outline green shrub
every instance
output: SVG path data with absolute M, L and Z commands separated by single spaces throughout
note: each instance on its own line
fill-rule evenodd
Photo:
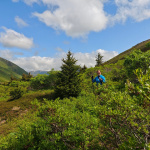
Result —
M 132 83 L 128 80 L 127 79 L 126 87 L 126 91 L 132 96 L 136 96 L 138 104 L 143 105 L 145 105 L 145 107 L 148 107 L 150 100 L 150 69 L 147 70 L 146 74 L 143 74 L 142 69 L 136 69 L 134 72 L 138 80 L 137 79 L 138 83 L 136 84 Z
M 39 74 L 35 77 L 30 79 L 30 84 L 31 88 L 39 90 L 42 89 L 54 89 L 54 88 L 56 84 L 57 75 L 58 71 L 54 71 L 53 68 L 49 73 L 48 71 L 48 75 L 45 74 L 41 75 L 43 74 Z
M 149 42 L 145 44 L 145 46 L 146 48 L 150 48 L 150 42 Z
M 22 97 L 26 90 L 25 88 L 19 87 L 14 87 L 16 88 L 12 88 L 14 89 L 10 91 L 10 95 L 12 98 L 13 99 L 17 99 L 21 97 Z
M 124 65 L 129 79 L 135 81 L 136 77 L 135 79 L 135 75 L 134 71 L 139 68 L 141 69 L 144 74 L 146 74 L 146 72 L 150 66 L 150 50 L 146 52 L 141 52 L 141 50 L 137 50 L 133 51 L 128 57 L 127 56 L 124 62 Z

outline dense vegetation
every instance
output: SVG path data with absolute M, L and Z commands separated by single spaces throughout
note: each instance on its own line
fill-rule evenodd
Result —
M 25 74 L 29 74 L 27 72 L 18 66 L 11 62 L 7 60 L 0 57 L 0 82 L 4 82 L 8 81 L 7 82 L 9 81 L 11 77 L 14 78 L 18 79 L 19 77 L 20 79 L 23 73 Z
M 150 48 L 150 39 L 145 41 L 144 41 L 140 43 L 139 43 L 131 48 L 123 52 L 109 60 L 103 63 L 106 65 L 107 64 L 112 64 L 113 62 L 113 64 L 117 62 L 119 60 L 126 59 L 124 58 L 130 54 L 130 53 L 136 49 L 139 49 L 143 52 L 145 52 L 149 50 Z
M 67 58 L 62 60 L 63 62 L 63 63 L 61 67 L 61 71 L 59 73 L 58 71 L 56 86 L 55 85 L 55 90 L 56 96 L 61 98 L 62 100 L 62 98 L 77 97 L 79 94 L 81 90 L 81 83 L 80 85 L 81 81 L 79 75 L 79 66 L 75 65 L 77 60 L 73 57 L 71 52 L 69 51 L 67 55 Z
M 7 85 L 1 85 L 0 90 L 3 95 L 0 97 L 0 101 L 5 102 L 5 104 L 12 102 L 17 102 L 21 101 L 25 98 L 32 111 L 17 125 L 19 127 L 15 130 L 11 130 L 5 135 L 3 134 L 0 139 L 0 149 L 3 150 L 39 149 L 46 150 L 58 150 L 56 149 L 65 150 L 73 149 L 82 150 L 103 150 L 107 149 L 112 150 L 132 149 L 137 150 L 145 149 L 146 150 L 150 149 L 150 66 L 149 62 L 150 56 L 150 50 L 146 52 L 143 52 L 139 50 L 135 50 L 123 60 L 121 60 L 114 64 L 109 64 L 92 68 L 86 68 L 85 65 L 82 69 L 75 65 L 76 60 L 72 56 L 71 52 L 68 52 L 66 59 L 63 59 L 63 63 L 60 71 L 51 70 L 47 75 L 39 75 L 33 78 L 28 76 L 22 80 L 23 78 L 19 81 L 12 81 Z M 91 82 L 91 75 L 96 76 L 96 72 L 99 68 L 106 79 L 106 83 L 101 86 L 97 86 Z M 19 97 L 13 98 L 11 93 L 15 88 L 21 93 Z M 1 121 L 4 117 L 7 119 L 6 115 L 9 111 L 0 113 Z M 69 93 L 68 90 L 76 92 L 75 95 Z M 75 88 L 79 86 L 80 92 Z M 18 103 L 18 107 L 22 107 L 22 105 Z M 9 118 L 13 123 L 13 118 L 9 117 Z M 28 99 L 32 101 L 30 105 Z M 24 106 L 26 110 L 28 108 Z

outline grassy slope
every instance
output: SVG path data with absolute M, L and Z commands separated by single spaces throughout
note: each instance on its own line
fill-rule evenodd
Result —
M 0 82 L 2 82 L 9 81 L 11 76 L 15 77 L 16 78 L 20 78 L 24 72 L 24 74 L 28 74 L 27 72 L 18 66 L 11 62 L 7 60 L 0 57 Z
M 11 101 L 10 98 L 6 98 L 5 100 L 1 101 L 0 102 L 0 136 L 10 134 L 8 133 L 12 132 L 17 129 L 18 125 L 21 124 L 22 120 L 26 119 L 27 118 L 30 120 L 27 120 L 32 122 L 32 113 L 33 113 L 37 110 L 33 107 L 32 107 L 31 103 L 34 99 L 38 99 L 39 101 L 43 99 L 43 98 L 52 99 L 53 99 L 53 90 L 43 90 L 41 91 L 37 91 L 29 93 L 26 94 L 22 97 L 18 99 L 14 100 Z M 26 118 L 23 116 L 26 114 L 27 112 L 27 114 Z M 5 123 L 1 123 L 4 121 L 6 121 Z
M 108 64 L 115 63 L 119 60 L 122 60 L 123 59 L 128 55 L 135 49 L 139 49 L 144 52 L 145 52 L 150 49 L 149 46 L 147 49 L 146 44 L 150 42 L 150 38 L 149 40 L 144 41 L 140 43 L 125 51 L 116 56 L 109 60 L 105 62 L 104 61 L 104 65 Z

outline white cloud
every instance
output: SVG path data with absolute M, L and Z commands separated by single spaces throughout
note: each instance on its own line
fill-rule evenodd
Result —
M 8 49 L 4 49 L 6 50 L 0 50 L 0 57 L 10 60 L 15 58 L 15 55 L 23 55 L 23 53 L 19 52 L 13 52 Z
M 47 0 L 43 0 L 43 3 L 47 5 L 47 6 L 51 6 L 51 8 L 57 6 L 57 8 L 55 9 L 52 10 L 54 11 L 47 10 L 42 13 L 38 13 L 38 12 L 33 13 L 34 16 L 38 17 L 39 20 L 49 26 L 57 30 L 61 30 L 65 32 L 68 36 L 75 37 L 82 37 L 86 35 L 91 31 L 99 32 L 100 31 L 106 28 L 107 24 L 107 17 L 103 9 L 103 1 L 95 0 Z
M 0 50 L 0 57 L 7 59 L 8 59 L 8 60 L 13 58 L 14 56 L 13 52 L 9 51 L 11 50 L 5 49 L 7 50 Z
M 84 37 L 89 33 L 93 31 L 95 32 L 99 32 L 105 29 L 109 25 L 113 25 L 118 22 L 124 22 L 129 18 L 131 18 L 138 22 L 145 20 L 150 18 L 150 0 L 114 0 L 109 4 L 113 4 L 116 5 L 116 13 L 115 15 L 109 14 L 108 13 L 104 11 L 104 6 L 107 1 L 108 6 L 110 1 L 111 0 L 20 0 L 20 1 L 22 1 L 28 5 L 33 5 L 31 4 L 36 3 L 40 4 L 42 3 L 47 6 L 47 10 L 43 11 L 43 13 L 35 12 L 34 11 L 33 16 L 37 17 L 40 21 L 44 23 L 48 26 L 51 27 L 57 31 L 60 30 L 64 31 L 68 36 L 75 37 Z M 14 2 L 18 2 L 19 0 L 12 0 Z
M 123 1 L 119 0 L 115 0 L 115 3 L 117 6 L 118 7 L 116 15 L 112 18 L 114 22 L 119 21 L 125 22 L 126 21 L 128 17 L 132 18 L 136 21 L 139 22 L 144 20 L 150 18 L 150 0 L 121 0 Z
M 28 38 L 24 36 L 24 35 L 17 32 L 13 30 L 9 29 L 8 29 L 4 27 L 5 32 L 1 32 L 0 35 L 0 43 L 4 44 L 3 45 L 3 46 L 8 47 L 15 47 L 28 50 L 29 49 L 30 49 L 34 46 L 33 39 L 34 38 Z
M 15 19 L 15 21 L 19 27 L 25 27 L 29 25 L 25 22 L 25 21 L 20 18 L 21 17 L 16 16 Z
M 48 57 L 32 56 L 34 57 L 22 57 L 15 59 L 11 60 L 12 62 L 16 64 L 22 68 L 27 71 L 35 71 L 39 70 L 48 71 L 52 69 L 50 68 L 55 68 L 56 70 L 59 69 L 61 60 L 59 58 L 58 60 L 55 58 L 56 59 Z
M 62 58 L 66 58 L 66 53 L 64 52 L 62 52 L 57 54 L 57 57 L 53 58 L 49 57 L 42 57 L 38 56 L 19 58 L 18 58 L 10 60 L 19 66 L 27 71 L 37 71 L 35 70 L 50 71 L 53 67 L 56 70 L 60 70 L 60 66 L 62 65 Z M 107 51 L 99 49 L 99 50 L 91 52 L 92 53 L 74 53 L 73 56 L 78 60 L 77 63 L 77 64 L 82 66 L 85 65 L 88 67 L 94 67 L 96 63 L 95 58 L 99 51 L 100 54 L 105 57 L 103 57 L 104 59 L 102 60 L 106 61 L 117 55 L 118 53 L 114 51 Z
M 107 51 L 100 49 L 97 50 L 90 53 L 80 53 L 82 52 L 78 53 L 75 53 L 74 55 L 77 60 L 78 60 L 77 63 L 77 64 L 82 66 L 86 65 L 88 67 L 94 67 L 96 63 L 96 60 L 95 62 L 97 54 L 99 53 L 103 56 L 102 60 L 103 58 L 103 62 L 108 60 L 116 56 L 117 54 L 118 56 L 118 52 L 114 51 Z

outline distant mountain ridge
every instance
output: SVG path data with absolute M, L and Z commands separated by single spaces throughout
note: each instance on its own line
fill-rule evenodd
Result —
M 22 77 L 22 74 L 28 74 L 26 71 L 15 64 L 5 59 L 0 57 L 0 82 L 5 82 L 10 81 L 11 76 L 13 76 L 14 78 L 18 78 L 17 79 Z
M 119 60 L 123 59 L 128 55 L 135 49 L 139 49 L 143 52 L 147 52 L 145 51 L 150 50 L 150 39 L 147 40 L 137 44 L 129 49 L 123 52 L 109 60 L 103 63 L 103 65 L 114 63 L 115 63 Z

